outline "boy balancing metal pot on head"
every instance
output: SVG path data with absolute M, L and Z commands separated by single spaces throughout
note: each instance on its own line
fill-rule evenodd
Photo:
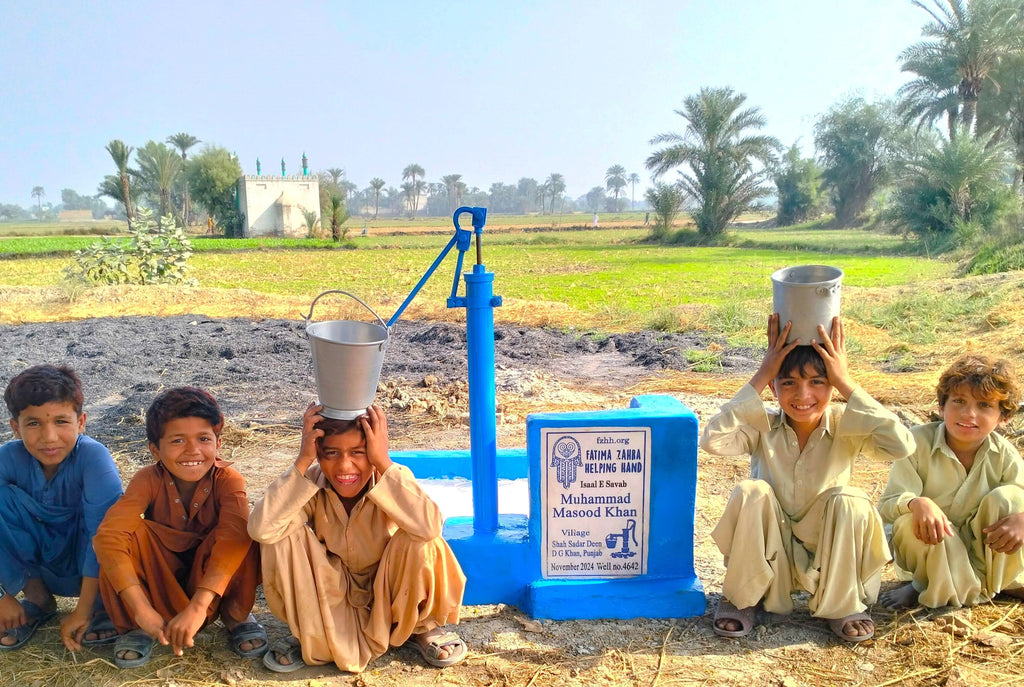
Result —
M 249 518 L 249 534 L 262 545 L 264 591 L 272 613 L 287 624 L 292 635 L 274 643 L 264 658 L 265 665 L 275 672 L 289 672 L 305 666 L 333 663 L 341 670 L 360 673 L 369 661 L 385 653 L 389 647 L 412 643 L 430 665 L 444 667 L 464 660 L 468 650 L 460 636 L 441 627 L 458 621 L 466 578 L 446 541 L 441 538 L 442 522 L 440 510 L 418 484 L 408 468 L 391 462 L 388 452 L 388 430 L 384 412 L 375 405 L 353 420 L 324 419 L 321 405 L 311 404 L 304 413 L 301 448 L 294 464 L 269 487 Z
M 877 599 L 881 569 L 891 559 L 881 520 L 867 494 L 848 485 L 854 460 L 862 453 L 897 459 L 908 455 L 915 446 L 909 431 L 890 413 L 854 383 L 848 371 L 843 324 L 839 317 L 833 318 L 831 337 L 820 324 L 817 337 L 806 347 L 799 338 L 786 345 L 790 322 L 779 332 L 779 314 L 771 315 L 768 322 L 768 348 L 760 368 L 751 379 L 706 425 L 700 442 L 703 450 L 715 455 L 751 455 L 751 476 L 734 488 L 721 519 L 712 534 L 727 563 L 722 597 L 714 621 L 714 632 L 731 638 L 748 634 L 754 625 L 758 605 L 773 613 L 787 614 L 793 610 L 792 592 L 800 589 L 809 593 L 808 607 L 812 615 L 827 620 L 832 631 L 846 642 L 858 642 L 872 638 L 875 626 L 865 609 Z M 778 400 L 779 409 L 768 408 L 759 395 L 768 386 Z M 833 388 L 848 400 L 845 406 L 831 404 Z
M 119 474 L 107 448 L 84 434 L 86 420 L 81 382 L 71 368 L 40 364 L 21 372 L 11 380 L 3 393 L 15 439 L 0 446 L 0 643 L 0 650 L 17 650 L 26 644 L 40 625 L 57 615 L 54 594 L 79 598 L 75 609 L 61 621 L 61 640 L 70 651 L 79 650 L 83 644 L 96 644 L 112 640 L 115 635 L 98 597 L 99 564 L 91 540 L 108 507 L 123 493 Z M 20 604 L 14 597 L 20 591 L 24 597 Z

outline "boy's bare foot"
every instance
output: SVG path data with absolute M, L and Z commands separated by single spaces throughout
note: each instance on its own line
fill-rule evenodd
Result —
M 919 605 L 919 593 L 910 582 L 899 587 L 882 593 L 879 597 L 879 601 L 887 608 L 894 610 L 902 610 L 912 608 Z

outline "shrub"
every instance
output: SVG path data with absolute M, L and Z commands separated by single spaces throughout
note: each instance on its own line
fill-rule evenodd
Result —
M 158 225 L 153 219 L 152 211 L 146 208 L 140 208 L 128 240 L 103 239 L 73 253 L 74 264 L 65 269 L 64 277 L 69 282 L 84 281 L 91 284 L 171 284 L 194 285 L 196 280 L 187 277 L 190 270 L 188 261 L 193 251 L 191 242 L 183 230 L 170 215 L 163 217 Z

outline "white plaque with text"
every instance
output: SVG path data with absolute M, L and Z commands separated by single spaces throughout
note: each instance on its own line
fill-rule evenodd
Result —
M 543 578 L 586 578 L 631 577 L 646 574 L 649 519 L 651 428 L 541 428 L 542 483 L 540 488 L 542 516 L 541 562 Z

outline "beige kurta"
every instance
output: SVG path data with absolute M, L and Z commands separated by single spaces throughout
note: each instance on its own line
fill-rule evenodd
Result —
M 793 609 L 791 594 L 797 588 L 811 593 L 807 606 L 815 617 L 840 618 L 862 611 L 877 598 L 881 568 L 891 559 L 880 518 L 864 491 L 848 486 L 854 460 L 861 454 L 892 459 L 909 455 L 914 445 L 909 431 L 892 414 L 859 388 L 853 391 L 846 405 L 832 403 L 801 452 L 796 435 L 780 410 L 768 408 L 748 383 L 704 426 L 700 447 L 714 455 L 751 455 L 751 477 L 734 488 L 723 515 L 712 535 L 727 561 L 723 595 L 740 609 L 762 602 L 768 612 L 787 613 Z
M 289 625 L 292 634 L 301 642 L 303 659 L 309 665 L 335 663 L 340 670 L 361 672 L 369 661 L 416 635 L 444 624 L 457 623 L 466 579 L 451 549 L 441 537 L 442 517 L 437 505 L 424 493 L 407 467 L 395 464 L 388 468 L 348 513 L 315 462 L 303 476 L 294 466 L 269 486 L 249 518 L 249 534 L 261 544 L 264 590 L 271 612 Z
M 944 422 L 935 422 L 913 428 L 917 450 L 894 464 L 879 506 L 884 521 L 892 526 L 892 543 L 897 565 L 909 573 L 922 605 L 931 607 L 975 605 L 1004 590 L 1024 586 L 1024 547 L 1013 554 L 998 553 L 985 546 L 983 529 L 1011 514 L 1024 512 L 1024 462 L 1014 446 L 995 432 L 989 435 L 976 454 L 971 470 L 967 471 L 946 443 Z M 915 537 L 909 506 L 911 500 L 921 496 L 929 498 L 946 514 L 956 531 L 956 536 L 947 537 L 937 545 L 926 545 Z

